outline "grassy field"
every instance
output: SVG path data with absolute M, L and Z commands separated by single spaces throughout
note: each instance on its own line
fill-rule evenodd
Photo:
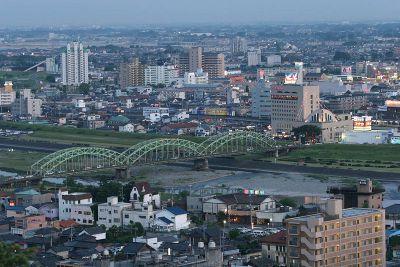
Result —
M 381 161 L 400 162 L 400 146 L 396 145 L 354 145 L 332 144 L 326 144 L 322 145 L 315 145 L 296 150 L 292 152 L 284 158 L 293 159 L 305 159 L 306 157 L 317 159 L 350 160 L 375 161 Z
M 24 136 L 20 139 L 34 141 L 43 141 L 51 143 L 57 143 L 79 145 L 89 145 L 107 147 L 111 148 L 115 147 L 126 148 L 146 140 L 158 138 L 163 138 L 167 137 L 172 138 L 177 136 L 168 136 L 156 134 L 121 133 L 120 132 L 96 130 L 77 128 L 64 127 L 45 125 L 35 125 L 23 123 L 13 123 L 0 121 L 0 128 L 16 129 L 18 130 L 33 131 L 33 134 Z M 198 137 L 190 136 L 180 136 L 178 137 L 183 138 L 200 143 L 203 139 Z
M 315 145 L 296 150 L 278 159 L 281 162 L 291 164 L 297 164 L 297 162 L 302 161 L 308 166 L 335 168 L 351 169 L 375 171 L 394 172 L 400 172 L 400 146 L 394 145 L 354 145 L 332 144 L 327 144 L 323 145 Z
M 6 149 L 2 149 L 0 152 L 0 170 L 4 171 L 15 172 L 21 174 L 25 174 L 28 170 L 30 166 L 38 160 L 46 155 L 45 153 L 34 152 L 20 151 L 9 151 Z

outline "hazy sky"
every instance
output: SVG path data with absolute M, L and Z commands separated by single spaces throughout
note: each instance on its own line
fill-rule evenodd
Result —
M 15 26 L 87 25 L 122 25 L 161 24 L 206 23 L 234 23 L 283 22 L 346 21 L 378 21 L 399 20 L 400 10 L 400 0 L 199 0 L 195 1 L 189 0 L 0 0 L 0 27 Z

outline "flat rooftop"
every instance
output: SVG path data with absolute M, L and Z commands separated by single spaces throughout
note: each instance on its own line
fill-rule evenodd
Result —
M 345 218 L 354 217 L 376 213 L 380 211 L 379 209 L 359 208 L 351 208 L 347 209 L 343 209 L 342 212 L 342 218 Z M 314 219 L 318 219 L 322 218 L 326 221 L 332 220 L 332 217 L 326 215 L 322 213 L 319 213 L 315 214 L 308 215 L 292 218 L 292 220 L 301 221 L 306 221 L 312 218 Z

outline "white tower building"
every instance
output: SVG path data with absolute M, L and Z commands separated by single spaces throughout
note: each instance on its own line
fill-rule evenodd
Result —
M 84 48 L 82 43 L 78 42 L 74 42 L 68 44 L 65 52 L 61 54 L 62 64 L 62 85 L 72 85 L 77 86 L 83 83 L 89 83 L 88 72 L 88 51 Z

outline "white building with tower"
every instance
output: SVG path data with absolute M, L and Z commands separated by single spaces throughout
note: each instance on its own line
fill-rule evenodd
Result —
M 257 83 L 256 87 L 252 89 L 251 94 L 252 105 L 251 107 L 252 117 L 259 118 L 264 118 L 271 117 L 272 102 L 271 101 L 271 91 L 269 87 L 266 83 L 264 79 L 264 74 L 260 72 L 260 78 Z
M 84 47 L 82 43 L 78 42 L 74 42 L 67 44 L 66 50 L 61 54 L 61 61 L 62 84 L 70 86 L 78 86 L 83 83 L 89 83 L 88 68 L 89 63 L 88 58 L 89 54 L 88 50 Z

